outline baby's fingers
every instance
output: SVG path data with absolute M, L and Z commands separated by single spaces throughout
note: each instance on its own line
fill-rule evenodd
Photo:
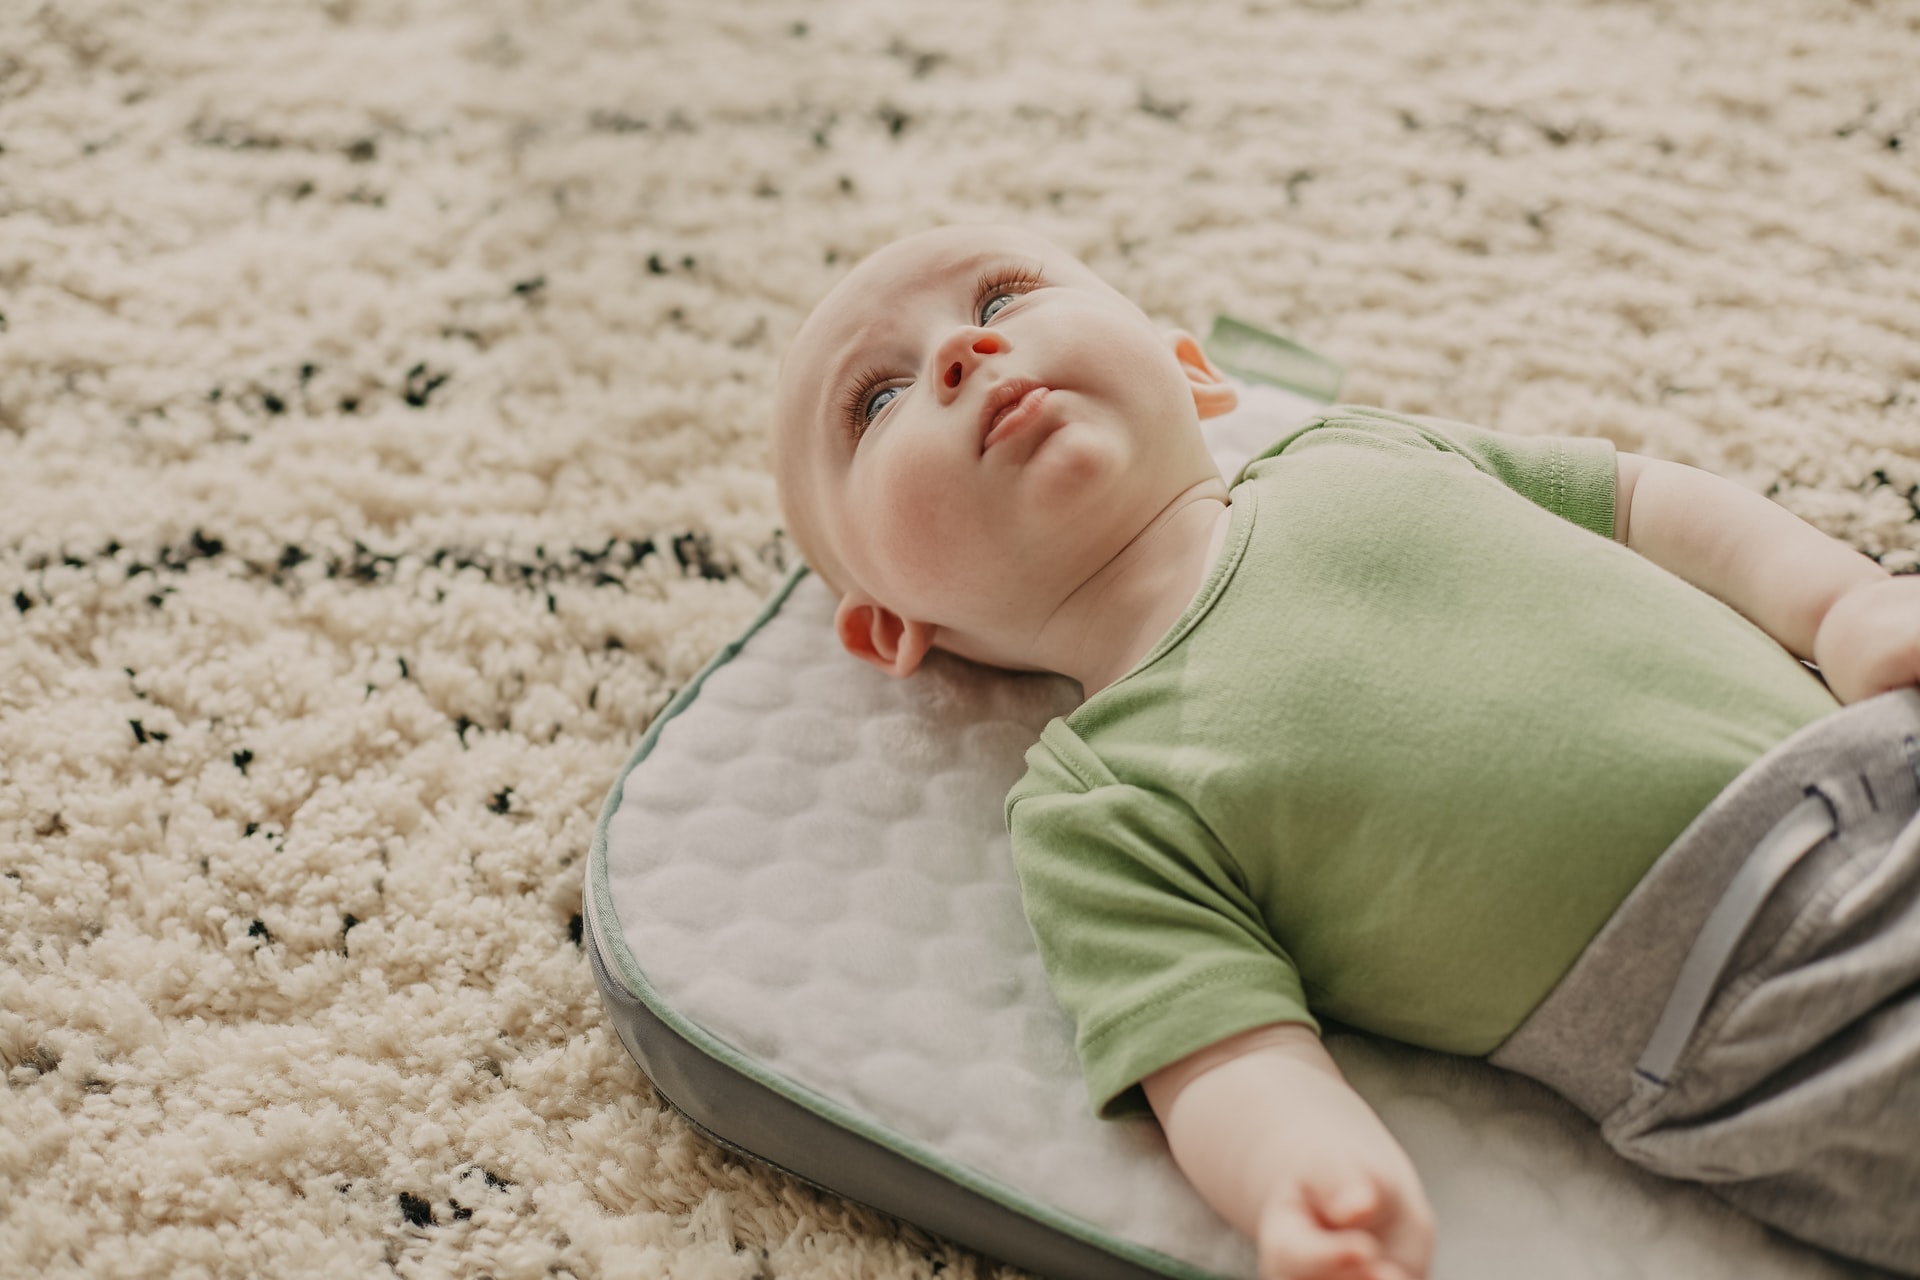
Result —
M 1328 1191 L 1311 1191 L 1312 1206 L 1323 1223 L 1332 1229 L 1362 1229 L 1375 1233 L 1389 1215 L 1389 1206 L 1379 1187 L 1371 1180 L 1358 1179 L 1345 1182 Z
M 1402 1280 L 1424 1277 L 1431 1256 L 1433 1229 L 1431 1213 L 1417 1184 L 1407 1189 L 1371 1179 L 1345 1182 L 1325 1192 L 1309 1193 L 1320 1221 L 1330 1230 L 1365 1232 L 1375 1243 L 1381 1258 L 1369 1275 L 1375 1280 Z
M 1301 1198 L 1290 1198 L 1270 1203 L 1261 1218 L 1259 1233 L 1260 1274 L 1263 1280 L 1371 1280 L 1380 1273 L 1373 1269 L 1381 1260 L 1379 1242 L 1366 1230 L 1329 1228 Z

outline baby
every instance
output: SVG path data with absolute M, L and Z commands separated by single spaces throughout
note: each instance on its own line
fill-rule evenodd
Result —
M 1080 681 L 1086 701 L 1046 728 L 1006 806 L 1027 912 L 1102 1115 L 1152 1108 L 1183 1171 L 1223 1218 L 1257 1239 L 1262 1276 L 1403 1279 L 1427 1274 L 1433 1217 L 1411 1163 L 1319 1044 L 1319 1017 L 1441 1050 L 1479 1056 L 1549 1083 L 1597 1119 L 1615 1149 L 1660 1173 L 1701 1180 L 1757 1216 L 1832 1249 L 1920 1274 L 1920 786 L 1920 578 L 1898 578 L 1735 483 L 1588 439 L 1522 436 L 1368 409 L 1334 408 L 1284 435 L 1230 487 L 1211 462 L 1198 423 L 1234 407 L 1235 395 L 1190 334 L 1164 331 L 1068 252 L 1015 228 L 943 228 L 898 241 L 857 265 L 812 312 L 782 361 L 774 457 L 790 534 L 839 601 L 834 627 L 850 654 L 904 677 L 934 648 L 1007 669 L 1057 671 Z

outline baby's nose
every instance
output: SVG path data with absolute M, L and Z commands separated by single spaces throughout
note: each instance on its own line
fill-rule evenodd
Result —
M 1004 340 L 997 334 L 991 331 L 982 331 L 972 338 L 965 350 L 974 355 L 987 355 L 1000 353 L 1005 350 Z M 943 381 L 948 388 L 957 388 L 965 375 L 965 362 L 956 358 L 946 368 Z

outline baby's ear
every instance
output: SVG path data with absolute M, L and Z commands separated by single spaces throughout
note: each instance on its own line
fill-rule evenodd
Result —
M 894 676 L 908 676 L 916 670 L 932 644 L 934 628 L 924 623 L 906 619 L 859 591 L 849 591 L 842 598 L 836 610 L 834 626 L 842 645 L 849 653 Z
M 1229 412 L 1237 406 L 1237 392 L 1208 358 L 1198 340 L 1184 330 L 1173 329 L 1167 335 L 1175 354 L 1187 377 L 1200 419 L 1205 419 Z

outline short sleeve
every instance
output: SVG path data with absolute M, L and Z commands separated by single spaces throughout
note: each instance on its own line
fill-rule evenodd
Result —
M 1300 976 L 1236 880 L 1229 858 L 1184 804 L 1139 788 L 1113 782 L 1084 789 L 1047 790 L 1023 784 L 1009 800 L 1008 819 L 1026 911 L 1055 994 L 1076 1025 L 1076 1043 L 1091 1103 L 1107 1119 L 1147 1110 L 1140 1079 L 1212 1043 L 1249 1028 L 1280 1021 L 1318 1026 L 1308 1009 Z M 1029 762 L 1048 749 L 1044 740 L 1029 753 Z
M 1515 434 L 1432 418 L 1416 420 L 1443 446 L 1465 457 L 1480 470 L 1495 477 L 1537 505 L 1610 540 L 1614 534 L 1617 461 L 1614 444 L 1603 437 L 1583 437 Z
M 1337 443 L 1362 443 L 1376 448 L 1415 448 L 1451 452 L 1544 509 L 1609 540 L 1613 538 L 1617 481 L 1617 458 L 1613 443 L 1605 438 L 1516 434 L 1437 418 L 1403 415 L 1363 406 L 1337 406 L 1324 411 L 1287 434 L 1255 462 L 1299 449 Z

